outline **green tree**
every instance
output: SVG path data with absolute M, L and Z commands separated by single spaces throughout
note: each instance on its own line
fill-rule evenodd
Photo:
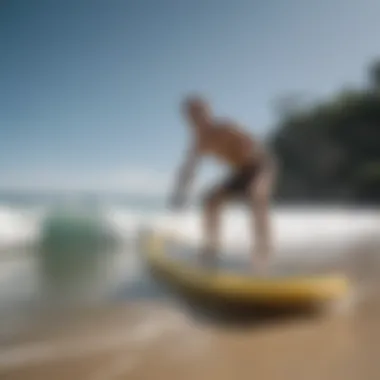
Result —
M 370 85 L 363 89 L 344 89 L 331 98 L 322 102 L 316 103 L 311 107 L 304 108 L 291 107 L 291 112 L 283 112 L 274 133 L 270 139 L 270 143 L 279 160 L 280 166 L 280 174 L 278 180 L 277 195 L 279 199 L 288 200 L 301 200 L 355 202 L 380 202 L 380 92 L 373 89 L 380 89 L 380 62 L 373 64 L 369 71 Z

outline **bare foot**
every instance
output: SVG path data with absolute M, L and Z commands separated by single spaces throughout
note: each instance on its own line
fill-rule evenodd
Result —
M 199 259 L 201 266 L 206 268 L 208 269 L 212 269 L 216 267 L 216 251 L 211 249 L 202 249 L 202 251 L 200 253 Z
M 254 273 L 260 275 L 268 275 L 269 263 L 268 257 L 256 254 L 253 257 L 252 264 L 252 268 Z

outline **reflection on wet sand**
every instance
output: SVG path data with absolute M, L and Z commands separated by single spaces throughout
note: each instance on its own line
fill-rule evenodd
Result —
M 75 323 L 67 322 L 59 328 L 38 328 L 20 341 L 11 343 L 0 350 L 0 378 L 17 380 L 70 379 L 164 379 L 251 379 L 255 376 L 266 379 L 316 379 L 359 379 L 359 375 L 367 379 L 377 379 L 380 372 L 378 357 L 380 343 L 379 328 L 380 304 L 378 276 L 380 271 L 376 254 L 379 250 L 379 245 L 357 248 L 360 260 L 356 256 L 351 260 L 362 263 L 351 267 L 356 269 L 350 274 L 359 280 L 350 307 L 317 318 L 295 319 L 241 326 L 214 323 L 209 319 L 200 319 L 157 291 L 154 297 L 145 288 L 145 296 L 134 289 L 134 296 L 125 305 L 113 305 L 112 310 L 91 313 L 75 319 Z

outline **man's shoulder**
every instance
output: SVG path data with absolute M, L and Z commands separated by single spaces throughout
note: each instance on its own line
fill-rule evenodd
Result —
M 215 118 L 213 122 L 214 127 L 217 128 L 230 128 L 234 129 L 234 128 L 238 129 L 242 129 L 242 126 L 235 120 L 228 118 Z
M 215 129 L 225 133 L 236 135 L 247 138 L 252 139 L 251 133 L 249 133 L 248 129 L 241 124 L 234 120 L 232 119 L 224 118 L 222 119 L 217 119 L 215 120 L 214 125 Z

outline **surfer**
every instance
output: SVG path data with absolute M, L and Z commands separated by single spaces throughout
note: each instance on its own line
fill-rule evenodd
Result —
M 219 227 L 221 207 L 228 201 L 241 199 L 246 201 L 252 214 L 252 235 L 255 239 L 256 244 L 252 246 L 252 259 L 254 267 L 262 268 L 267 262 L 270 255 L 271 242 L 269 212 L 269 206 L 275 171 L 273 159 L 269 153 L 260 143 L 233 121 L 219 119 L 215 118 L 208 103 L 202 97 L 192 96 L 185 99 L 183 103 L 183 110 L 191 128 L 192 140 L 176 179 L 175 189 L 171 201 L 171 205 L 175 210 L 184 206 L 189 186 L 194 178 L 195 171 L 201 158 L 208 156 L 213 157 L 230 166 L 231 172 L 223 182 L 214 186 L 207 194 L 203 202 L 205 239 L 201 258 L 207 261 L 215 259 L 219 246 Z

